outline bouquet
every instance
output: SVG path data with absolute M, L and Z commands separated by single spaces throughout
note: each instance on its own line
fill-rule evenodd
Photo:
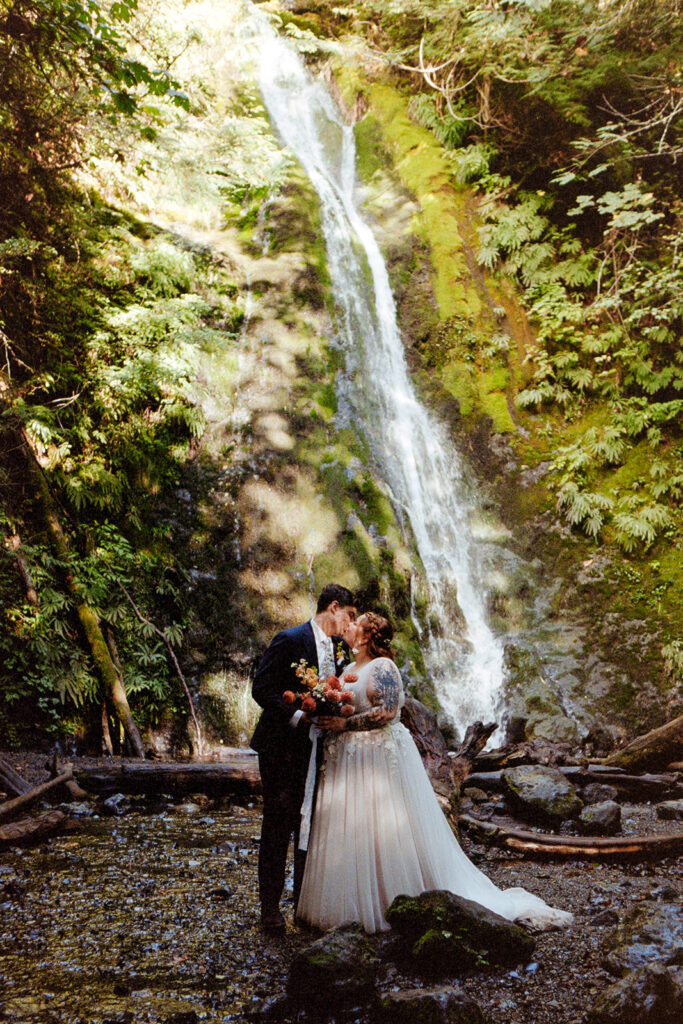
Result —
M 338 677 L 330 675 L 323 680 L 318 678 L 317 668 L 308 665 L 304 658 L 297 663 L 292 663 L 296 676 L 305 688 L 302 692 L 296 693 L 288 689 L 282 694 L 285 702 L 292 705 L 299 703 L 302 711 L 312 716 L 340 716 L 347 717 L 354 713 L 353 694 L 344 690 Z

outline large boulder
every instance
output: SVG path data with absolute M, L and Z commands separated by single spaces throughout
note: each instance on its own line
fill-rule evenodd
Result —
M 592 782 L 584 786 L 581 791 L 581 797 L 585 805 L 597 804 L 606 801 L 618 801 L 619 794 L 616 787 L 604 783 Z
M 608 942 L 606 961 L 611 971 L 618 976 L 637 969 L 655 961 L 661 961 L 666 964 L 683 964 L 683 914 L 680 902 L 652 907 L 637 907 L 628 912 Z
M 388 993 L 381 1000 L 380 1009 L 376 1019 L 378 1024 L 438 1024 L 484 1024 L 485 1019 L 480 1007 L 461 989 L 451 984 L 435 988 L 420 988 Z
M 363 1005 L 374 997 L 374 989 L 380 962 L 373 947 L 359 924 L 353 924 L 336 929 L 299 951 L 292 961 L 288 978 L 287 990 L 289 999 L 294 1006 L 314 1010 Z
M 591 835 L 616 835 L 621 829 L 621 809 L 618 803 L 612 800 L 606 800 L 583 808 L 578 819 L 579 830 L 584 834 Z
M 588 1011 L 587 1018 L 588 1024 L 632 1024 L 636 1021 L 640 1024 L 678 1024 L 683 1018 L 683 987 L 677 980 L 677 971 L 656 961 L 640 968 L 607 989 L 595 1006 Z
M 534 949 L 534 939 L 522 928 L 478 904 L 447 891 L 435 890 L 412 897 L 401 895 L 396 898 L 386 912 L 386 919 L 403 940 L 404 947 L 411 962 L 421 973 L 439 977 L 455 974 L 464 968 L 518 964 L 529 961 Z
M 505 794 L 519 814 L 527 818 L 545 823 L 558 824 L 565 820 L 577 817 L 583 806 L 575 788 L 558 769 L 546 766 L 532 765 L 525 765 L 507 769 L 502 772 L 502 781 Z

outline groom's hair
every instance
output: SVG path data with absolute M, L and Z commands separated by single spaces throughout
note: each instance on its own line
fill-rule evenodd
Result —
M 324 587 L 319 596 L 316 609 L 316 614 L 323 612 L 336 600 L 341 607 L 355 607 L 355 598 L 351 591 L 341 585 L 333 584 L 329 584 Z

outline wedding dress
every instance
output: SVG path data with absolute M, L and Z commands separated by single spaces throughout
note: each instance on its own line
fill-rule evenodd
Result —
M 521 888 L 500 889 L 470 861 L 460 847 L 440 807 L 414 741 L 396 714 L 384 725 L 364 730 L 328 734 L 319 784 L 297 917 L 323 930 L 358 921 L 368 934 L 389 929 L 383 913 L 398 894 L 415 895 L 431 890 L 447 890 L 487 907 L 501 916 L 538 929 L 568 925 L 573 915 L 548 906 L 544 901 Z M 371 708 L 368 687 L 380 670 L 399 689 L 394 706 L 398 711 L 405 701 L 399 671 L 391 660 L 379 657 L 356 670 L 352 664 L 345 672 L 357 671 L 357 682 L 344 682 L 344 688 L 354 694 L 355 717 Z

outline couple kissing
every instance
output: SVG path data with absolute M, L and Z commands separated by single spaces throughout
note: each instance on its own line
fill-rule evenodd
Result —
M 258 754 L 263 790 L 263 815 L 258 871 L 262 930 L 271 935 L 284 933 L 286 924 L 280 908 L 290 838 L 294 835 L 294 897 L 296 922 L 323 930 L 358 921 L 369 934 L 387 929 L 385 911 L 398 894 L 413 896 L 435 889 L 447 890 L 480 904 L 502 916 L 539 929 L 569 925 L 573 915 L 554 908 L 522 888 L 500 890 L 466 857 L 441 809 L 413 739 L 399 719 L 405 692 L 392 647 L 393 627 L 386 617 L 371 611 L 357 616 L 354 595 L 344 587 L 331 583 L 322 589 L 312 620 L 276 634 L 256 669 L 251 692 L 263 710 L 251 742 Z M 306 695 L 306 688 L 322 698 L 319 704 Z

